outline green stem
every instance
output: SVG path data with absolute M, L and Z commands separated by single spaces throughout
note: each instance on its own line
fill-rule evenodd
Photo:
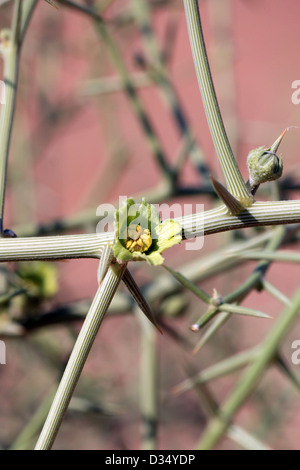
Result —
M 94 234 L 73 235 L 63 236 L 4 239 L 0 239 L 0 261 L 12 261 L 39 260 L 79 258 L 99 258 L 103 249 L 106 245 L 111 244 L 113 240 L 111 236 L 107 238 L 105 234 L 100 235 Z
M 188 239 L 220 232 L 242 228 L 264 225 L 277 225 L 300 222 L 300 201 L 283 201 L 274 203 L 261 202 L 257 202 L 247 210 L 241 213 L 238 217 L 229 214 L 225 205 L 213 210 L 174 219 L 182 225 L 184 236 Z M 113 243 L 115 236 L 113 232 L 101 233 L 103 234 L 78 235 L 47 237 L 35 237 L 0 240 L 0 261 L 36 259 L 48 259 L 86 257 L 98 257 L 97 253 L 97 248 L 102 247 L 108 243 Z M 87 245 L 80 244 L 87 241 Z
M 8 44 L 3 51 L 4 71 L 5 94 L 6 104 L 2 107 L 0 117 L 0 233 L 3 234 L 3 220 L 5 197 L 7 173 L 7 168 L 10 145 L 15 105 L 15 101 L 18 77 L 19 46 L 18 39 L 18 29 L 21 7 L 21 3 L 16 1 L 12 24 L 11 33 L 11 37 Z
M 208 450 L 213 448 L 222 436 L 230 424 L 233 417 L 238 410 L 254 389 L 258 381 L 276 355 L 278 345 L 292 326 L 299 312 L 300 306 L 300 290 L 298 290 L 292 300 L 292 304 L 284 310 L 265 339 L 261 344 L 261 353 L 252 363 L 242 376 L 235 388 L 220 410 L 217 417 L 213 418 L 210 422 L 204 434 L 197 445 L 197 449 L 202 450 Z
M 181 105 L 180 101 L 172 83 L 169 78 L 164 66 L 163 59 L 152 25 L 151 18 L 151 8 L 147 0 L 132 0 L 132 8 L 141 33 L 147 54 L 151 62 L 148 68 L 148 74 L 158 86 L 173 116 L 176 125 L 185 142 L 185 152 L 179 157 L 181 157 L 176 163 L 175 171 L 178 176 L 183 165 L 185 159 L 189 154 L 192 160 L 196 165 L 206 179 L 208 179 L 209 173 L 208 169 L 204 161 L 204 155 L 202 149 L 197 145 L 187 118 Z
M 262 259 L 262 258 L 274 261 L 283 262 L 299 263 L 300 261 L 300 257 L 299 253 L 296 253 L 292 251 L 279 251 L 274 253 L 267 251 L 262 253 L 257 251 L 244 251 L 246 252 L 240 254 L 241 257 L 245 259 L 252 260 Z
M 22 12 L 23 5 L 22 0 L 15 0 L 14 12 L 12 21 L 11 30 L 11 43 L 17 47 L 19 47 L 20 37 L 21 28 Z
M 158 377 L 158 373 L 157 340 L 157 336 L 156 332 L 144 316 L 141 315 L 142 311 L 138 311 L 142 323 L 141 338 L 141 357 L 140 380 L 140 405 L 142 417 L 142 446 L 144 450 L 155 450 L 157 447 L 157 435 L 158 413 L 158 394 L 157 396 L 158 385 L 157 381 Z
M 23 39 L 36 2 L 29 0 L 24 1 L 24 6 L 21 0 L 15 1 L 15 7 L 12 21 L 11 32 L 11 36 L 8 47 L 3 51 L 4 69 L 4 76 L 6 104 L 1 107 L 0 120 L 0 234 L 3 234 L 3 219 L 5 199 L 7 172 L 7 168 L 10 146 L 13 123 L 17 88 L 20 50 L 20 45 Z
M 40 436 L 36 445 L 35 450 L 47 450 L 51 448 L 56 436 L 81 373 L 87 358 L 105 314 L 121 280 L 127 265 L 112 265 L 109 269 L 95 296 L 77 339 L 57 391 L 47 418 Z
M 248 450 L 272 450 L 270 447 L 261 442 L 256 438 L 240 427 L 236 425 L 231 425 L 228 430 L 227 433 L 228 437 L 229 437 L 235 442 L 240 445 L 243 449 Z
M 260 283 L 267 271 L 272 261 L 269 260 L 264 259 L 259 262 L 257 266 L 253 272 L 248 278 L 241 286 L 231 293 L 224 297 L 224 302 L 229 303 L 237 300 L 241 300 L 254 288 L 258 286 L 258 283 Z M 267 245 L 267 249 L 271 252 L 276 251 L 282 243 L 284 239 L 286 232 L 284 227 L 278 227 L 274 232 L 272 238 Z
M 229 191 L 234 196 L 247 206 L 251 204 L 252 199 L 239 170 L 230 146 L 221 115 L 215 91 L 208 61 L 201 23 L 199 9 L 197 0 L 184 0 L 185 11 L 193 57 L 199 85 L 206 114 L 211 134 L 220 163 L 222 167 Z
M 256 310 L 248 308 L 233 304 L 228 304 L 224 303 L 219 307 L 220 311 L 235 314 L 257 317 L 262 318 L 266 318 L 270 319 L 271 317 L 267 314 L 258 310 Z
M 258 226 L 279 225 L 300 222 L 300 201 L 289 201 L 255 202 L 252 206 L 245 210 L 237 216 L 230 215 L 226 206 L 222 205 L 214 209 L 204 212 L 202 215 L 198 213 L 180 218 L 174 219 L 181 224 L 184 230 L 185 237 L 188 239 L 202 234 L 206 235 L 214 233 L 242 228 Z M 201 226 L 201 220 L 203 220 L 203 226 Z
M 246 351 L 236 354 L 217 363 L 203 370 L 197 374 L 185 380 L 174 387 L 173 391 L 177 394 L 181 394 L 193 388 L 196 384 L 200 384 L 208 382 L 230 374 L 250 364 L 260 353 L 260 348 L 256 347 Z
M 262 286 L 265 290 L 267 292 L 273 296 L 275 298 L 281 302 L 285 305 L 290 305 L 291 302 L 289 298 L 275 286 L 268 281 L 264 278 L 261 281 Z
M 257 266 L 256 268 L 244 282 L 235 290 L 222 298 L 223 303 L 228 304 L 238 301 L 241 302 L 248 294 L 254 288 L 258 286 L 270 265 L 271 261 L 266 260 L 262 260 Z M 210 308 L 193 326 L 193 331 L 196 331 L 204 326 L 216 316 L 222 309 L 222 304 L 219 306 Z M 279 227 L 275 232 L 274 230 L 273 236 L 269 242 L 267 246 L 268 250 L 272 251 L 277 249 L 281 244 L 283 240 L 285 235 L 285 231 L 284 227 Z M 230 312 L 226 318 L 226 314 L 223 318 L 227 320 L 231 316 Z
M 204 302 L 208 304 L 210 303 L 211 298 L 205 291 L 201 289 L 197 286 L 189 279 L 184 276 L 179 272 L 175 271 L 169 267 L 165 265 L 162 266 L 166 269 L 166 270 L 172 274 L 172 275 L 180 284 L 188 289 Z
M 55 390 L 51 390 L 47 396 L 38 408 L 33 415 L 30 420 L 22 430 L 13 443 L 8 450 L 24 450 L 29 448 L 32 444 L 40 431 L 49 411 L 52 402 L 55 395 Z
M 24 40 L 25 35 L 34 11 L 38 3 L 38 0 L 23 0 L 22 17 L 21 29 L 20 36 L 20 44 L 22 44 Z

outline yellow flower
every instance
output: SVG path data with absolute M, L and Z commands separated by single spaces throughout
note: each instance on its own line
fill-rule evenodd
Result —
M 123 206 L 116 212 L 116 237 L 113 249 L 114 255 L 118 262 L 139 261 L 145 260 L 151 265 L 159 265 L 163 263 L 164 259 L 160 254 L 170 247 L 181 242 L 182 238 L 181 234 L 182 229 L 179 223 L 172 220 L 168 219 L 161 223 L 158 212 L 154 206 L 147 203 L 143 200 L 142 204 L 138 207 L 133 199 L 130 198 L 125 201 Z

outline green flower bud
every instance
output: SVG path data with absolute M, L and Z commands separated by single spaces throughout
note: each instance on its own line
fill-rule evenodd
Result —
M 287 128 L 281 135 L 274 143 L 270 148 L 263 147 L 259 147 L 255 149 L 250 152 L 247 158 L 247 164 L 249 172 L 249 181 L 252 195 L 254 194 L 259 186 L 261 184 L 269 181 L 273 181 L 281 177 L 283 169 L 283 163 L 281 155 L 277 155 L 276 153 L 283 137 L 287 130 Z
M 182 229 L 180 224 L 170 219 L 165 220 L 164 222 L 160 223 L 159 213 L 154 206 L 147 203 L 143 200 L 142 204 L 138 208 L 133 199 L 129 198 L 124 203 L 122 207 L 116 211 L 115 217 L 116 227 L 116 236 L 113 251 L 114 255 L 118 262 L 122 263 L 130 261 L 146 261 L 151 265 L 159 265 L 163 263 L 164 259 L 160 254 L 170 247 L 181 242 L 182 238 L 181 233 Z

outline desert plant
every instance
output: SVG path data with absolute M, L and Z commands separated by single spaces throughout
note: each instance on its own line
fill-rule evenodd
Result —
M 189 377 L 175 388 L 177 394 L 192 389 L 199 391 L 203 405 L 211 416 L 197 445 L 197 449 L 212 449 L 225 434 L 244 448 L 268 448 L 262 442 L 234 423 L 235 416 L 266 371 L 275 363 L 298 388 L 300 384 L 280 354 L 280 344 L 297 319 L 300 306 L 299 290 L 290 300 L 266 279 L 268 268 L 277 260 L 299 262 L 297 253 L 279 250 L 283 244 L 297 241 L 300 218 L 300 200 L 281 200 L 279 183 L 275 182 L 282 174 L 282 158 L 277 152 L 286 130 L 267 147 L 257 147 L 248 155 L 249 181 L 244 181 L 225 130 L 212 78 L 203 34 L 197 0 L 183 0 L 194 63 L 210 133 L 222 171 L 226 186 L 210 175 L 211 171 L 205 160 L 204 153 L 197 143 L 168 73 L 166 60 L 160 50 L 151 26 L 151 8 L 147 0 L 132 0 L 131 17 L 141 32 L 147 56 L 140 75 L 130 73 L 115 40 L 110 22 L 105 20 L 105 11 L 111 2 L 99 2 L 94 5 L 67 0 L 48 2 L 56 7 L 57 16 L 65 7 L 74 10 L 90 19 L 118 74 L 116 88 L 124 91 L 145 135 L 145 139 L 161 172 L 162 184 L 144 194 L 131 195 L 114 213 L 114 231 L 53 235 L 51 225 L 42 229 L 47 236 L 41 236 L 38 229 L 20 236 L 27 228 L 7 228 L 3 222 L 9 153 L 15 106 L 21 51 L 32 15 L 39 2 L 32 0 L 16 0 L 13 4 L 12 27 L 1 30 L 1 50 L 4 66 L 4 80 L 6 87 L 6 105 L 2 106 L 0 118 L 0 217 L 1 223 L 0 262 L 50 261 L 83 258 L 99 258 L 97 276 L 98 288 L 84 320 L 54 398 L 47 399 L 47 409 L 51 405 L 35 448 L 51 449 L 103 319 L 118 291 L 119 284 L 123 281 L 135 301 L 134 311 L 139 315 L 142 311 L 148 320 L 141 319 L 142 354 L 141 381 L 141 406 L 144 419 L 144 448 L 152 449 L 157 446 L 158 397 L 156 343 L 157 332 L 163 332 L 166 325 L 155 312 L 155 300 L 164 299 L 159 308 L 168 310 L 168 301 L 175 297 L 174 311 L 182 305 L 182 298 L 173 296 L 178 289 L 186 289 L 197 297 L 206 310 L 189 328 L 196 332 L 207 326 L 193 352 L 200 351 L 220 327 L 237 315 L 269 319 L 271 313 L 240 305 L 254 290 L 265 290 L 285 304 L 284 310 L 257 346 L 227 358 L 198 373 L 187 363 Z M 262 232 L 257 231 L 239 241 L 233 241 L 213 254 L 200 257 L 197 264 L 171 268 L 161 254 L 176 244 L 182 250 L 189 239 L 242 229 L 279 225 Z M 174 164 L 169 163 L 159 136 L 138 93 L 138 88 L 154 82 L 166 101 L 171 116 L 180 133 L 183 142 Z M 193 194 L 206 194 L 221 201 L 212 209 L 162 221 L 152 203 Z M 29 280 L 34 283 L 38 310 L 45 297 L 45 286 L 53 283 L 53 272 L 32 269 L 30 263 L 26 269 L 16 268 L 16 279 L 3 298 L 4 306 L 18 296 L 30 298 Z M 224 295 L 214 291 L 211 295 L 196 284 L 201 280 L 250 260 L 258 260 L 258 264 L 239 287 Z M 212 380 L 229 374 L 243 367 L 244 371 L 222 405 L 217 402 L 205 384 Z M 128 268 L 133 264 L 143 266 L 145 262 L 160 272 L 152 284 L 143 289 Z M 201 175 L 202 185 L 194 188 L 181 186 L 180 175 L 188 156 Z M 87 226 L 97 220 L 93 212 L 89 211 L 71 220 L 62 220 L 59 225 L 61 231 Z M 277 200 L 257 201 L 254 197 L 260 185 L 273 180 L 279 196 Z M 12 447 L 23 446 L 35 436 L 45 415 L 44 407 L 33 425 Z M 124 303 L 123 311 L 128 307 L 128 295 L 120 298 Z M 106 84 L 98 82 L 98 91 L 103 92 Z M 136 207 L 135 200 L 142 202 Z

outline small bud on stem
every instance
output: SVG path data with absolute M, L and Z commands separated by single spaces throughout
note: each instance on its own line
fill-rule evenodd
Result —
M 247 159 L 247 163 L 249 171 L 249 182 L 250 186 L 251 194 L 254 195 L 258 188 L 260 184 L 264 183 L 268 181 L 273 181 L 281 177 L 283 168 L 283 162 L 281 156 L 276 154 L 276 152 L 287 130 L 286 128 L 285 130 L 273 144 L 271 147 L 267 148 L 263 147 L 259 147 L 255 149 L 250 152 Z

